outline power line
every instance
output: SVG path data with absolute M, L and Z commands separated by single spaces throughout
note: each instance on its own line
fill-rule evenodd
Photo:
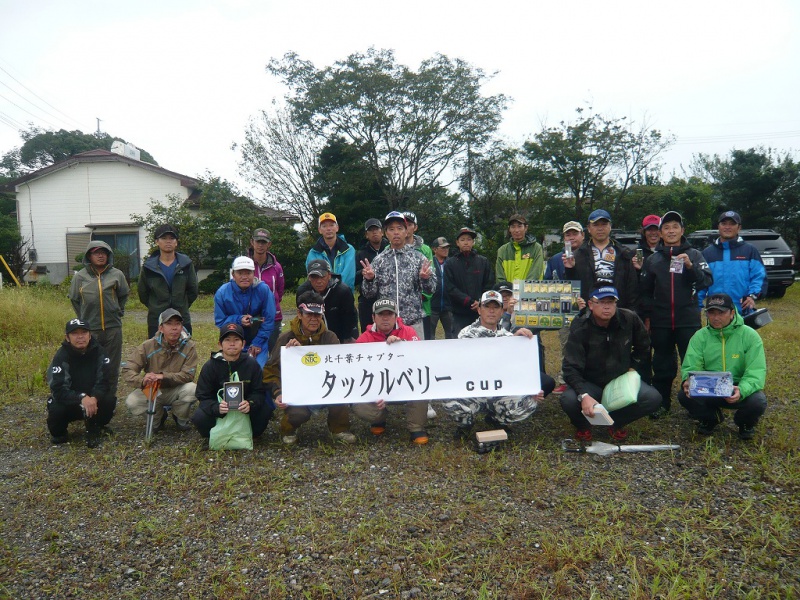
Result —
M 40 120 L 54 128 L 57 127 L 45 119 L 38 116 L 15 103 L 5 96 L 0 93 L 0 97 L 19 109 L 37 119 Z
M 18 96 L 23 100 L 38 110 L 47 115 L 55 119 L 60 120 L 60 118 L 44 109 L 28 99 L 3 81 L 0 81 L 0 85 L 2 85 Z M 31 112 L 25 111 L 29 114 L 33 114 Z M 18 106 L 22 110 L 26 110 L 23 108 Z M 9 101 L 16 106 L 13 102 L 9 100 Z
M 30 93 L 35 97 L 43 102 L 48 106 L 68 119 L 74 123 L 79 127 L 81 126 L 79 122 L 71 117 L 48 102 L 18 80 L 14 76 L 1 66 L 0 65 L 0 70 L 7 75 L 14 81 Z
M 0 111 L 0 121 L 17 131 L 22 131 L 25 127 L 17 121 L 12 117 Z

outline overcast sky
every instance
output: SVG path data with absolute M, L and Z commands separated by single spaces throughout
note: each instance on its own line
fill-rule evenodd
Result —
M 464 59 L 488 72 L 498 72 L 485 91 L 505 94 L 513 99 L 504 117 L 500 135 L 517 144 L 547 124 L 573 118 L 575 107 L 591 104 L 601 114 L 648 122 L 678 140 L 665 159 L 668 172 L 688 164 L 696 152 L 727 154 L 732 149 L 764 145 L 783 150 L 800 150 L 800 3 L 792 0 L 647 2 L 614 0 L 497 2 L 414 0 L 397 3 L 357 0 L 277 2 L 269 0 L 168 0 L 106 1 L 0 0 L 0 154 L 21 144 L 17 130 L 31 121 L 44 128 L 96 131 L 99 116 L 101 129 L 149 151 L 162 167 L 193 177 L 209 172 L 240 184 L 232 143 L 241 141 L 248 119 L 286 91 L 264 68 L 269 59 L 293 50 L 320 67 L 372 46 L 394 49 L 398 60 L 413 68 L 436 52 Z

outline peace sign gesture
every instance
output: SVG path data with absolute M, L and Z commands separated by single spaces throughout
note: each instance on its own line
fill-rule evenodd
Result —
M 362 275 L 364 279 L 370 281 L 375 278 L 375 273 L 371 266 L 371 265 L 368 259 L 361 260 L 362 270 Z

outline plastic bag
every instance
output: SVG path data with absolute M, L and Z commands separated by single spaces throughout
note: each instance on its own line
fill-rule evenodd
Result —
M 225 417 L 217 418 L 215 426 L 210 431 L 209 450 L 235 450 L 242 449 L 253 450 L 253 442 L 252 427 L 249 414 L 242 413 L 237 410 L 227 412 Z M 222 389 L 218 393 L 218 401 L 222 402 Z M 237 373 L 234 373 L 233 381 L 238 381 Z
M 601 404 L 606 408 L 608 412 L 616 411 L 636 402 L 638 397 L 641 382 L 641 378 L 638 372 L 634 371 L 629 371 L 616 378 L 606 385 L 603 391 Z

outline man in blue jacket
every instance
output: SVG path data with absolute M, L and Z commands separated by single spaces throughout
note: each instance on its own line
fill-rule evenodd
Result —
M 719 238 L 711 245 L 704 249 L 703 254 L 713 274 L 713 282 L 711 286 L 698 292 L 698 301 L 701 308 L 707 295 L 723 293 L 731 297 L 739 314 L 746 314 L 755 309 L 755 300 L 765 295 L 767 288 L 766 272 L 758 250 L 739 236 L 741 225 L 741 216 L 735 211 L 726 211 L 719 215 L 718 224 Z
M 240 256 L 235 259 L 232 266 L 232 280 L 220 287 L 214 295 L 214 316 L 216 326 L 221 329 L 227 324 L 234 323 L 242 326 L 245 336 L 245 342 L 242 352 L 251 355 L 263 369 L 269 355 L 268 343 L 275 323 L 275 303 L 273 294 L 267 285 L 254 277 L 255 267 L 253 260 L 246 256 Z
M 356 252 L 353 246 L 347 243 L 343 235 L 338 235 L 339 227 L 335 215 L 331 213 L 323 213 L 318 219 L 318 230 L 320 236 L 308 254 L 306 262 L 307 271 L 312 260 L 323 259 L 330 265 L 331 272 L 340 275 L 341 279 L 352 291 L 355 287 L 356 267 Z

